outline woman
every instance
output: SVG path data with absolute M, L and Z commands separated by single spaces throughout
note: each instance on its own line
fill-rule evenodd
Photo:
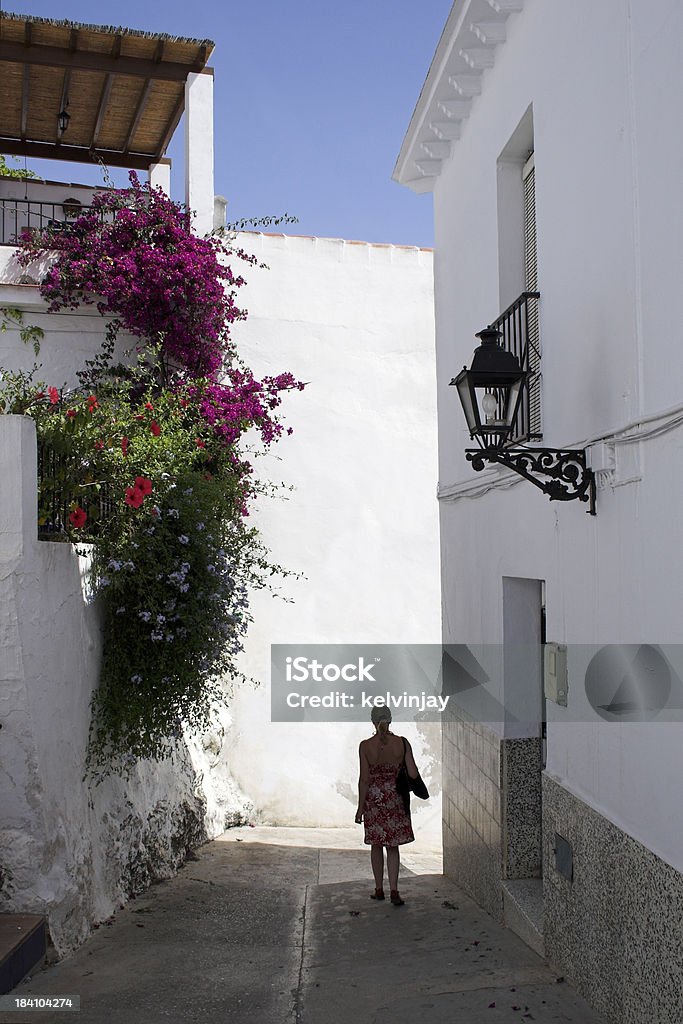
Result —
M 409 742 L 389 731 L 392 716 L 388 707 L 373 707 L 371 718 L 375 731 L 375 736 L 360 743 L 359 801 L 355 821 L 365 825 L 365 844 L 371 845 L 371 861 L 375 884 L 375 891 L 371 898 L 377 900 L 385 900 L 383 887 L 384 867 L 384 846 L 387 850 L 387 871 L 389 879 L 391 903 L 397 906 L 405 905 L 398 892 L 398 878 L 400 862 L 398 846 L 414 841 L 410 814 L 406 812 L 402 798 L 396 788 L 396 778 L 405 753 L 407 771 L 411 778 L 417 778 L 418 772 Z

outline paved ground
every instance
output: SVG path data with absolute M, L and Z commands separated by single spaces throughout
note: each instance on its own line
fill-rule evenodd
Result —
M 80 1014 L 0 1012 L 1 1024 L 30 1019 L 46 1024 L 71 1018 L 82 1024 L 181 1024 L 188 1022 L 243 1024 L 512 1024 L 516 1021 L 544 1024 L 603 1024 L 573 990 L 515 935 L 498 925 L 441 874 L 440 857 L 417 843 L 405 849 L 400 887 L 407 904 L 400 908 L 368 899 L 372 888 L 368 851 L 359 841 L 360 830 L 237 828 L 198 851 L 198 859 L 187 863 L 176 878 L 153 887 L 100 929 L 76 954 L 24 981 L 12 994 L 81 995 Z

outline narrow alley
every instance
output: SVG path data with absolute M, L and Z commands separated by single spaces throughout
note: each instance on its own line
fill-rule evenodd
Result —
M 200 849 L 176 877 L 155 887 L 131 902 L 72 956 L 27 978 L 11 995 L 80 995 L 79 1024 L 149 1024 L 220 1021 L 236 1024 L 396 1024 L 459 1022 L 490 1024 L 519 1021 L 601 1024 L 599 1019 L 566 981 L 511 932 L 498 924 L 441 874 L 440 854 L 417 843 L 403 854 L 401 891 L 407 903 L 402 907 L 372 902 L 369 857 L 355 829 L 235 828 Z M 65 1019 L 63 1012 L 40 1012 L 42 1024 Z M 3 1024 L 26 1018 L 27 1013 L 0 1013 Z

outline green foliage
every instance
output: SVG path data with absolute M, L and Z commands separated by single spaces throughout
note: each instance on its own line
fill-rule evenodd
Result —
M 25 344 L 32 346 L 36 357 L 39 355 L 41 342 L 44 337 L 44 331 L 40 328 L 34 325 L 25 325 L 22 311 L 16 308 L 10 307 L 0 307 L 0 332 L 4 332 L 12 328 L 18 328 L 21 340 Z
M 17 167 L 9 167 L 5 156 L 0 154 L 0 177 L 6 177 L 16 179 L 34 179 L 39 177 L 36 173 L 30 170 Z
M 132 765 L 137 758 L 165 756 L 183 723 L 195 728 L 207 724 L 212 707 L 223 698 L 222 683 L 241 676 L 236 661 L 249 620 L 248 591 L 268 585 L 272 576 L 290 575 L 280 566 L 271 564 L 254 528 L 247 525 L 244 503 L 260 489 L 245 473 L 233 447 L 224 445 L 198 408 L 207 382 L 196 380 L 173 389 L 159 387 L 145 359 L 137 367 L 101 382 L 97 392 L 85 390 L 63 394 L 53 386 L 33 383 L 31 373 L 4 374 L 0 396 L 3 412 L 32 415 L 36 423 L 39 444 L 49 451 L 53 469 L 39 495 L 39 527 L 56 539 L 93 543 L 89 588 L 102 609 L 103 655 L 99 687 L 94 700 L 89 766 L 97 773 Z M 53 493 L 55 486 L 69 514 L 55 520 Z

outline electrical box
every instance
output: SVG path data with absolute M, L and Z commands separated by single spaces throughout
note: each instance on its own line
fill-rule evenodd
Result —
M 544 694 L 546 698 L 563 707 L 567 706 L 568 681 L 567 670 L 567 645 L 551 642 L 544 645 Z

